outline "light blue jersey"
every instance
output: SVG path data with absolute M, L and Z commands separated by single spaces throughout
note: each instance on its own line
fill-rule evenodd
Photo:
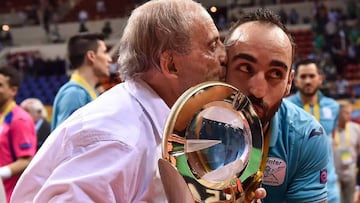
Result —
M 267 192 L 267 197 L 262 202 L 269 203 L 296 202 L 319 202 L 327 199 L 326 179 L 327 175 L 326 167 L 329 159 L 323 157 L 328 157 L 329 147 L 326 140 L 327 139 L 324 131 L 320 124 L 310 115 L 300 108 L 288 101 L 284 100 L 279 109 L 271 121 L 271 136 L 267 164 L 264 172 L 263 185 Z
M 339 112 L 339 105 L 334 99 L 324 96 L 319 90 L 317 93 L 319 101 L 320 115 L 320 121 L 319 121 L 325 130 L 328 139 L 329 149 L 329 163 L 327 168 L 328 174 L 328 185 L 327 183 L 328 191 L 328 203 L 340 203 L 340 192 L 337 183 L 337 175 L 335 169 L 332 146 L 332 134 L 335 128 Z M 300 107 L 303 108 L 303 104 L 301 99 L 301 95 L 298 91 L 297 93 L 286 98 L 288 100 Z
M 53 110 L 51 128 L 53 130 L 61 123 L 67 118 L 75 111 L 86 104 L 92 101 L 93 100 L 89 92 L 84 88 L 77 83 L 73 81 L 69 81 L 61 87 L 55 97 L 53 105 Z

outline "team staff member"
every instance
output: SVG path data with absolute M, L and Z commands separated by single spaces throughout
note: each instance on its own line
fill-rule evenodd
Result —
M 73 36 L 69 39 L 67 47 L 68 51 L 68 56 L 71 67 L 74 71 L 71 76 L 70 80 L 60 88 L 55 97 L 53 105 L 53 111 L 51 127 L 53 130 L 76 110 L 95 99 L 99 95 L 95 88 L 100 81 L 100 78 L 110 76 L 109 67 L 111 59 L 107 52 L 107 48 L 103 40 L 103 36 L 99 34 L 87 33 Z

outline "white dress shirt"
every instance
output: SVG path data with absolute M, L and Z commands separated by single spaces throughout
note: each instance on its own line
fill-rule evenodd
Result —
M 170 110 L 163 100 L 146 84 L 140 80 L 123 82 L 103 94 L 95 100 L 74 113 L 51 134 L 24 172 L 14 190 L 11 202 L 17 203 L 32 202 L 88 202 L 107 203 L 116 202 L 120 203 L 135 202 L 167 202 L 159 174 L 157 162 L 161 155 L 162 135 L 166 120 Z

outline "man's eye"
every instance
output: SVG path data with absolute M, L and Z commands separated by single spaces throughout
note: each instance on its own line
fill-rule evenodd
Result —
M 283 74 L 284 75 L 282 71 L 278 70 L 275 70 L 270 73 L 270 77 L 273 78 L 278 79 L 279 78 L 283 78 Z
M 251 73 L 251 66 L 248 64 L 239 64 L 241 65 L 237 66 L 237 70 L 248 73 Z
M 210 48 L 212 51 L 216 51 L 218 44 L 218 42 L 217 41 L 213 41 L 210 46 Z

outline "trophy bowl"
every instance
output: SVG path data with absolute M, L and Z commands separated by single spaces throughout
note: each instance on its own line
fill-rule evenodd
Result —
M 169 202 L 251 202 L 255 191 L 261 184 L 262 173 L 259 169 L 262 162 L 263 146 L 263 134 L 260 121 L 248 98 L 234 87 L 226 83 L 220 82 L 205 82 L 191 88 L 182 94 L 171 109 L 164 131 L 162 146 L 163 159 L 159 159 L 159 166 L 160 174 Z

